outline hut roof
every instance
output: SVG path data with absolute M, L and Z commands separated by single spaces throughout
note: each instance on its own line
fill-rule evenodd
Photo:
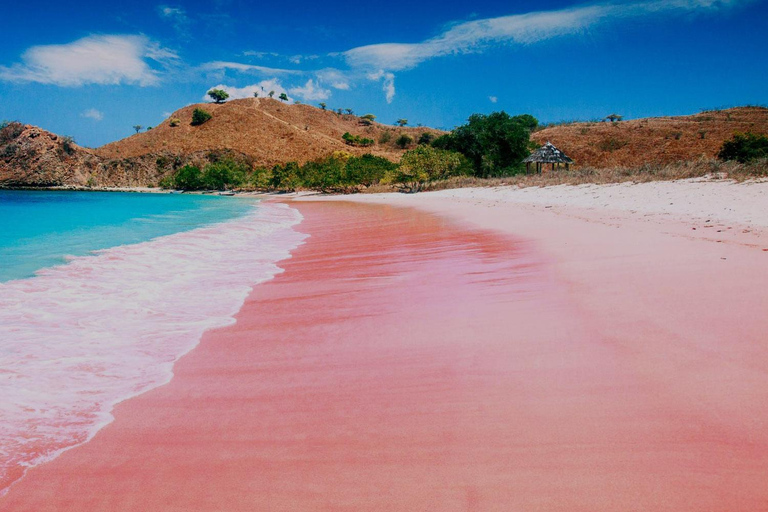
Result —
M 548 142 L 537 150 L 523 161 L 527 163 L 531 162 L 538 163 L 573 163 L 573 160 L 549 142 Z

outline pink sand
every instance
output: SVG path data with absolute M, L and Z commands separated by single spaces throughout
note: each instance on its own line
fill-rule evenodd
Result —
M 312 235 L 283 266 L 286 271 L 254 291 L 238 315 L 236 325 L 207 333 L 198 347 L 177 363 L 172 383 L 118 405 L 114 421 L 89 442 L 32 471 L 0 501 L 0 510 L 163 510 L 290 511 L 309 510 L 561 510 L 565 511 L 654 510 L 768 510 L 768 292 L 768 256 L 757 248 L 687 237 L 680 225 L 661 231 L 636 223 L 540 212 L 529 208 L 486 210 L 443 203 L 430 208 L 498 231 L 482 231 L 412 210 L 345 203 L 298 203 L 305 220 L 299 229 Z

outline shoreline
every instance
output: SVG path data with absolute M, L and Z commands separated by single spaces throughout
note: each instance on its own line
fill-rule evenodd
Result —
M 431 193 L 302 198 L 288 203 L 307 213 L 297 231 L 310 233 L 306 244 L 293 251 L 283 273 L 252 291 L 233 326 L 206 332 L 198 347 L 180 360 L 170 383 L 117 406 L 115 421 L 89 443 L 34 471 L 0 503 L 0 510 L 53 510 L 65 503 L 80 510 L 163 509 L 336 510 L 342 505 L 379 511 L 431 505 L 444 510 L 507 510 L 511 508 L 579 511 L 715 509 L 753 511 L 768 499 L 763 483 L 768 474 L 768 347 L 765 342 L 768 243 L 760 229 L 746 233 L 690 216 L 528 203 L 502 197 L 519 190 L 476 193 L 464 190 Z

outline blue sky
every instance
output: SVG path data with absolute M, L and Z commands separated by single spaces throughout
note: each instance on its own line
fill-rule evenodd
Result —
M 0 20 L 3 43 L 0 47 L 0 119 L 16 119 L 67 135 L 88 146 L 96 146 L 131 135 L 133 125 L 153 126 L 179 107 L 202 101 L 208 88 L 221 85 L 235 97 L 253 97 L 253 92 L 284 91 L 294 100 L 375 114 L 381 122 L 392 123 L 403 116 L 412 123 L 450 129 L 475 112 L 531 113 L 543 122 L 600 118 L 615 112 L 629 118 L 697 113 L 701 109 L 768 102 L 768 0 L 628 0 L 592 3 L 565 1 L 450 2 L 426 0 L 406 3 L 376 2 L 346 2 L 336 5 L 320 2 L 249 2 L 230 0 L 107 3 L 85 0 L 78 2 L 39 0 L 33 9 L 20 8 Z

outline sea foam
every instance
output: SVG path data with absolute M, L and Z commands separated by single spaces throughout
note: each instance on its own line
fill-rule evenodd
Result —
M 29 468 L 52 459 L 65 450 L 89 440 L 102 427 L 112 420 L 111 410 L 116 403 L 171 381 L 173 364 L 198 343 L 204 331 L 234 323 L 233 318 L 254 285 L 266 281 L 282 270 L 275 263 L 288 257 L 305 236 L 292 229 L 301 219 L 299 212 L 284 205 L 261 203 L 245 217 L 132 245 L 110 248 L 39 272 L 34 278 L 0 283 L 0 471 L 0 495 Z

